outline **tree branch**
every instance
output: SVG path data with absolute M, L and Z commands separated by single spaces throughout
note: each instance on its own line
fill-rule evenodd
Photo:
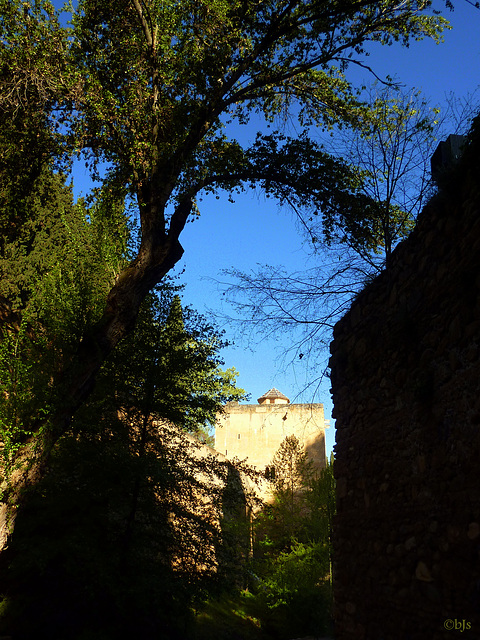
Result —
M 146 19 L 141 5 L 139 0 L 132 0 L 134 6 L 143 29 L 144 33 L 147 43 L 150 47 L 153 47 L 153 35 L 151 31 L 150 27 Z

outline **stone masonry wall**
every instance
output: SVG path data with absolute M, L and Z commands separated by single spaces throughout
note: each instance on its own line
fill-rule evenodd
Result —
M 332 390 L 336 421 L 335 474 L 337 482 L 337 513 L 334 529 L 334 585 L 336 640 L 432 640 L 458 637 L 480 638 L 480 195 L 479 144 L 466 150 L 460 165 L 446 183 L 443 191 L 428 205 L 411 236 L 395 250 L 390 267 L 360 293 L 345 317 L 336 325 L 331 351 Z

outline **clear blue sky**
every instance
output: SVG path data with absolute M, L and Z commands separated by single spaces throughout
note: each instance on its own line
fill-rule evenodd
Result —
M 214 281 L 221 278 L 220 271 L 232 267 L 247 271 L 259 264 L 282 265 L 293 272 L 305 269 L 307 258 L 292 215 L 254 193 L 244 193 L 232 206 L 222 194 L 220 199 L 211 198 L 203 200 L 200 219 L 187 226 L 181 240 L 186 253 L 174 272 L 179 273 L 183 270 L 182 280 L 186 285 L 183 301 L 209 317 L 212 311 L 229 312 Z M 454 0 L 455 12 L 443 11 L 454 29 L 445 33 L 445 42 L 437 46 L 431 41 L 412 43 L 410 48 L 371 46 L 371 56 L 365 61 L 381 76 L 393 75 L 408 88 L 417 87 L 435 104 L 441 106 L 445 101 L 445 95 L 452 92 L 459 98 L 474 91 L 480 83 L 479 65 L 480 57 L 480 11 L 465 0 Z M 255 335 L 247 342 L 236 339 L 235 325 L 227 323 L 222 326 L 228 339 L 236 341 L 236 346 L 227 348 L 222 354 L 228 367 L 234 366 L 240 373 L 238 383 L 251 394 L 253 402 L 273 385 L 295 402 L 324 402 L 327 419 L 331 417 L 332 406 L 328 380 L 324 381 L 315 396 L 302 390 L 320 375 L 320 371 L 310 370 L 299 362 L 294 368 L 286 366 L 281 357 L 290 340 L 284 336 L 266 341 Z M 334 443 L 334 420 L 327 434 L 327 455 L 332 450 Z M 373 81 L 366 71 L 356 70 L 354 78 L 359 83 Z M 254 124 L 244 132 L 247 138 L 254 139 L 257 128 Z M 75 189 L 82 189 L 82 175 L 75 176 Z M 444 10 L 444 1 L 434 0 L 434 8 Z

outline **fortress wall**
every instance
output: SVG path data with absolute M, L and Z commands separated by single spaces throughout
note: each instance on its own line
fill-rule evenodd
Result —
M 334 529 L 334 584 L 336 640 L 432 640 L 452 638 L 455 632 L 466 638 L 480 638 L 480 174 L 478 154 L 465 154 L 462 172 L 458 170 L 447 192 L 435 199 L 423 213 L 413 234 L 394 251 L 391 267 L 364 289 L 335 329 L 331 352 L 332 391 L 336 418 L 335 474 L 337 483 L 337 513 Z

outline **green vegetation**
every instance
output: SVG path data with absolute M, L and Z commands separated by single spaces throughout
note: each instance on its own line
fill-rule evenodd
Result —
M 258 513 L 254 522 L 255 539 L 253 553 L 246 576 L 246 587 L 235 594 L 212 600 L 196 614 L 198 638 L 216 637 L 225 640 L 238 637 L 255 640 L 283 640 L 304 635 L 318 636 L 332 634 L 331 608 L 332 600 L 331 569 L 331 529 L 335 506 L 335 488 L 333 476 L 333 457 L 325 469 L 317 474 L 313 473 L 311 465 L 293 437 L 288 437 L 279 450 L 275 467 L 286 484 L 277 482 L 272 494 L 273 501 Z M 285 484 L 289 493 L 293 482 L 297 487 L 295 494 L 296 516 L 291 513 L 290 504 L 291 496 L 285 494 Z
M 205 451 L 198 457 L 199 441 L 192 441 L 189 432 L 208 435 L 208 426 L 225 401 L 244 398 L 244 391 L 235 387 L 235 371 L 221 371 L 218 350 L 223 343 L 216 331 L 195 313 L 182 309 L 176 286 L 166 285 L 144 301 L 136 329 L 105 364 L 99 374 L 97 386 L 90 399 L 77 414 L 71 430 L 58 441 L 52 453 L 48 470 L 31 495 L 27 506 L 17 518 L 15 538 L 4 555 L 2 590 L 5 597 L 0 631 L 66 640 L 79 638 L 95 632 L 101 637 L 166 637 L 193 624 L 189 612 L 194 605 L 234 587 L 243 577 L 242 559 L 248 551 L 248 523 L 245 519 L 245 495 L 238 475 L 255 476 L 246 466 L 219 461 Z
M 15 465 L 16 454 L 34 433 L 41 432 L 53 411 L 62 407 L 64 400 L 61 396 L 66 386 L 55 384 L 56 378 L 63 369 L 65 362 L 73 356 L 89 328 L 101 314 L 104 297 L 127 259 L 127 243 L 128 231 L 123 214 L 123 204 L 107 194 L 99 193 L 94 203 L 88 208 L 83 201 L 74 203 L 71 186 L 67 185 L 65 177 L 46 165 L 16 206 L 17 222 L 6 226 L 0 256 L 0 367 L 0 429 L 4 447 L 2 451 L 6 473 Z
M 214 637 L 223 640 L 228 640 L 240 637 L 244 640 L 270 640 L 271 636 L 266 631 L 262 630 L 263 623 L 262 619 L 256 616 L 260 613 L 254 599 L 247 590 L 239 593 L 209 601 L 195 616 L 195 640 L 209 640 Z
M 259 578 L 251 587 L 257 604 L 263 612 L 266 627 L 279 637 L 287 637 L 292 634 L 302 635 L 321 635 L 330 631 L 331 582 L 331 529 L 335 506 L 335 488 L 333 476 L 333 458 L 325 470 L 315 473 L 311 463 L 294 436 L 289 436 L 284 441 L 274 459 L 275 478 L 271 504 L 267 505 L 257 518 L 255 525 L 255 547 L 252 571 Z

